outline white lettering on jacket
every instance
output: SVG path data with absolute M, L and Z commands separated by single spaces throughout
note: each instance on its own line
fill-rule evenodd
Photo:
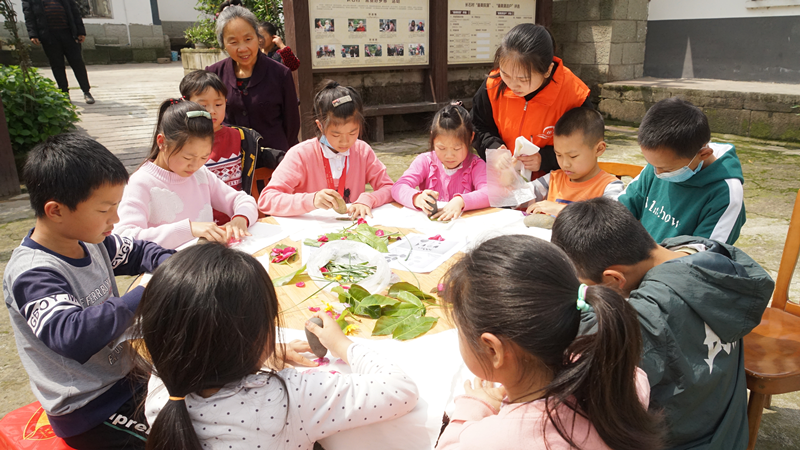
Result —
M 711 329 L 707 323 L 704 323 L 706 336 L 704 343 L 708 348 L 708 357 L 705 361 L 709 367 L 709 374 L 713 373 L 713 366 L 715 358 L 723 349 L 727 354 L 731 354 L 732 349 L 734 349 L 736 343 L 723 343 L 716 333 Z
M 652 213 L 661 220 L 677 229 L 679 226 L 680 220 L 676 220 L 675 217 L 664 210 L 664 206 L 657 207 L 656 200 L 650 201 L 648 196 L 645 202 L 645 208 Z

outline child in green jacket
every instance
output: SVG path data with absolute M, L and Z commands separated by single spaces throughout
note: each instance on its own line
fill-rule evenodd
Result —
M 618 202 L 602 197 L 568 205 L 558 216 L 552 230 L 552 241 L 566 252 L 575 264 L 580 280 L 587 284 L 602 284 L 613 288 L 626 297 L 638 313 L 643 343 L 640 366 L 647 374 L 651 388 L 649 409 L 663 412 L 667 425 L 667 445 L 673 449 L 744 450 L 748 445 L 747 396 L 742 338 L 759 324 L 774 287 L 774 282 L 762 267 L 739 249 L 721 242 L 697 237 L 683 236 L 665 239 L 659 247 L 637 220 Z M 597 326 L 593 310 L 582 314 L 581 333 L 588 334 Z
M 699 108 L 684 100 L 674 97 L 655 103 L 645 115 L 639 129 L 638 140 L 644 157 L 648 163 L 638 177 L 633 180 L 618 200 L 630 210 L 657 242 L 667 238 L 683 235 L 697 236 L 734 244 L 746 219 L 743 198 L 743 178 L 741 165 L 733 145 L 710 143 L 710 130 L 706 116 Z

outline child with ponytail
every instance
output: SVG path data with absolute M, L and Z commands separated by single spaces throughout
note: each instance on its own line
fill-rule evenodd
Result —
M 312 450 L 315 442 L 341 431 L 398 417 L 411 411 L 417 403 L 417 386 L 396 366 L 363 344 L 355 344 L 345 336 L 336 321 L 323 313 L 316 314 L 323 322 L 323 328 L 310 322 L 306 325 L 334 355 L 349 363 L 354 373 L 344 374 L 327 371 L 301 372 L 291 369 L 277 371 L 263 368 L 268 360 L 274 366 L 281 366 L 282 355 L 294 355 L 290 363 L 313 365 L 296 352 L 310 352 L 307 342 L 295 341 L 285 346 L 278 343 L 279 305 L 273 285 L 263 266 L 251 256 L 216 243 L 191 247 L 178 253 L 155 272 L 146 289 L 136 314 L 136 336 L 142 339 L 149 355 L 146 367 L 152 371 L 145 408 L 148 422 L 152 425 L 147 444 L 147 450 L 195 450 L 203 448 L 279 448 Z M 365 448 L 378 448 L 380 443 L 365 443 Z
M 393 199 L 409 208 L 422 210 L 434 218 L 446 221 L 457 217 L 464 211 L 489 207 L 486 178 L 486 163 L 471 151 L 474 132 L 469 112 L 458 102 L 447 106 L 435 114 L 430 132 L 430 151 L 419 155 L 392 188 Z M 447 205 L 441 208 L 433 208 L 437 201 L 446 201 Z
M 459 345 L 466 365 L 479 379 L 465 384 L 466 395 L 455 398 L 455 410 L 437 445 L 438 449 L 580 449 L 653 450 L 662 448 L 662 427 L 660 418 L 647 412 L 649 390 L 646 376 L 637 366 L 642 345 L 636 311 L 616 292 L 606 287 L 581 285 L 567 255 L 553 244 L 528 236 L 508 235 L 486 241 L 455 264 L 445 277 L 444 302 L 459 331 Z M 590 306 L 594 309 L 598 323 L 597 334 L 578 337 L 581 313 Z
M 392 200 L 391 190 L 393 182 L 386 172 L 386 168 L 377 158 L 370 146 L 359 138 L 364 124 L 362 97 L 352 88 L 343 86 L 333 80 L 323 80 L 314 102 L 314 113 L 318 130 L 317 137 L 302 142 L 288 151 L 283 161 L 274 172 L 268 185 L 260 194 L 258 205 L 260 210 L 268 215 L 289 216 L 304 214 L 316 209 L 336 209 L 342 200 L 347 204 L 347 214 L 353 218 L 371 216 L 371 210 Z M 365 192 L 365 183 L 372 185 L 373 193 Z
M 217 177 L 204 166 L 211 153 L 214 135 L 214 127 L 211 114 L 198 104 L 181 99 L 168 99 L 160 107 L 151 151 L 146 160 L 130 178 L 119 207 L 120 222 L 115 226 L 115 233 L 126 236 L 155 242 L 166 248 L 175 248 L 198 236 L 212 241 L 227 242 L 231 237 L 238 238 L 248 235 L 247 228 L 257 220 L 257 207 L 252 197 L 245 192 L 236 190 Z M 213 210 L 217 210 L 232 218 L 222 227 L 215 225 L 213 218 Z

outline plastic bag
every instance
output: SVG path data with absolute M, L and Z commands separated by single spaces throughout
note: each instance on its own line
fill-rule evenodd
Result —
M 535 198 L 526 182 L 516 169 L 512 163 L 512 159 L 511 152 L 506 149 L 486 149 L 487 163 L 487 183 L 489 200 L 492 207 L 514 207 L 530 201 Z
M 310 256 L 307 263 L 307 271 L 309 276 L 318 287 L 330 292 L 335 287 L 340 284 L 325 279 L 320 269 L 332 261 L 348 264 L 358 264 L 366 262 L 371 266 L 375 266 L 376 270 L 374 274 L 355 283 L 367 290 L 372 294 L 381 292 L 388 286 L 391 276 L 391 271 L 385 258 L 385 254 L 379 252 L 366 244 L 359 242 L 345 240 L 343 241 L 334 241 L 326 243 Z

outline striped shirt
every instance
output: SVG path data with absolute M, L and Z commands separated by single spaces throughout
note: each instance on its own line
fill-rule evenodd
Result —
M 43 0 L 44 10 L 49 30 L 69 30 L 69 25 L 68 25 L 66 12 L 64 6 L 60 0 Z

